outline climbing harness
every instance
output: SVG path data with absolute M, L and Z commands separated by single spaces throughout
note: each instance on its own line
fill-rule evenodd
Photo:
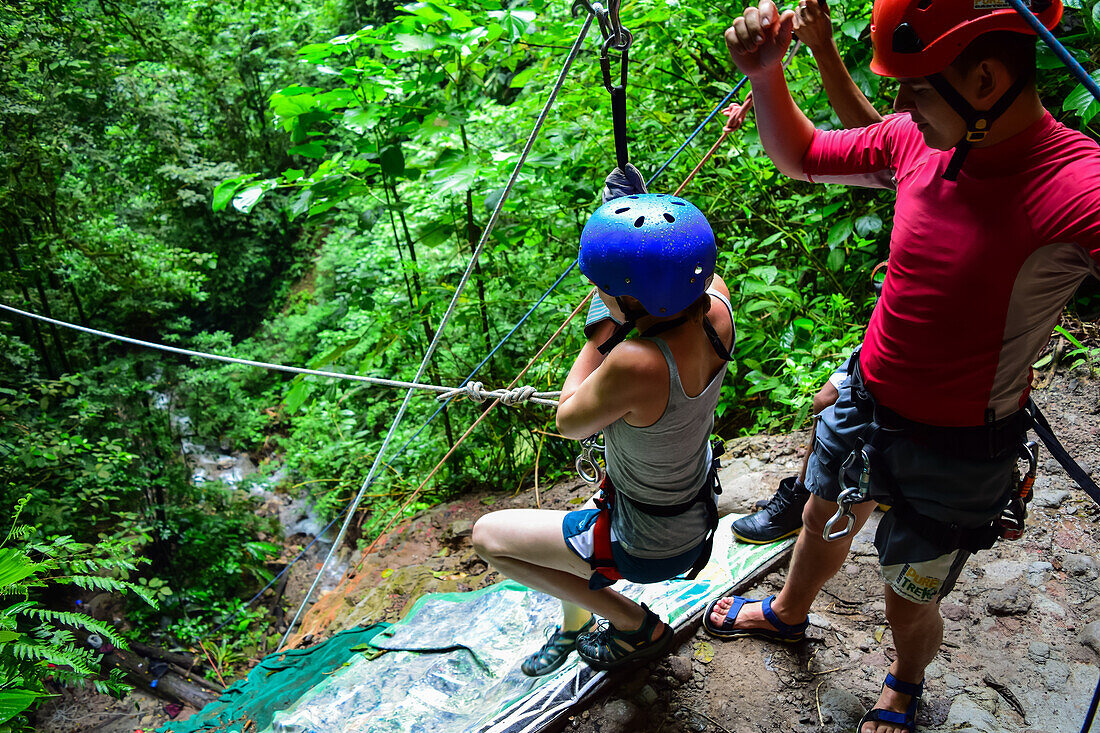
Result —
M 1038 462 L 1038 445 L 1025 440 L 1027 429 L 1034 429 L 1069 475 L 1100 505 L 1100 489 L 1061 445 L 1035 403 L 1029 399 L 1025 408 L 1005 418 L 976 427 L 938 427 L 912 421 L 877 403 L 864 384 L 857 354 L 853 357 L 851 372 L 853 400 L 873 417 L 838 471 L 840 493 L 836 512 L 825 525 L 822 535 L 825 540 L 834 541 L 848 536 L 854 527 L 853 505 L 868 499 L 879 500 L 904 516 L 906 524 L 935 545 L 974 552 L 991 547 L 999 538 L 1016 539 L 1022 536 L 1027 504 L 1030 500 Z M 883 457 L 894 441 L 904 437 L 957 457 L 995 459 L 1015 450 L 1028 467 L 1004 498 L 1000 515 L 988 524 L 978 527 L 966 527 L 933 519 L 915 510 L 901 492 Z M 860 474 L 857 484 L 849 485 L 847 476 L 858 466 Z
M 602 433 L 597 433 L 580 441 L 581 451 L 575 461 L 575 468 L 582 479 L 587 483 L 593 485 L 601 485 L 605 477 L 604 459 L 605 447 L 602 441 Z
M 712 457 L 710 469 L 700 489 L 692 499 L 678 504 L 666 505 L 654 504 L 638 501 L 615 489 L 610 477 L 605 474 L 600 485 L 601 493 L 595 497 L 595 502 L 600 511 L 593 526 L 593 552 L 588 561 L 593 572 L 589 588 L 598 589 L 623 578 L 615 565 L 611 544 L 611 524 L 616 502 L 621 501 L 629 502 L 631 506 L 645 514 L 663 518 L 674 518 L 682 515 L 698 504 L 704 504 L 707 514 L 707 529 L 702 552 L 684 577 L 689 580 L 694 579 L 708 563 L 713 547 L 713 539 L 719 520 L 716 497 L 723 492 L 718 475 L 720 465 L 720 455 L 724 448 L 721 440 L 715 440 L 711 445 Z

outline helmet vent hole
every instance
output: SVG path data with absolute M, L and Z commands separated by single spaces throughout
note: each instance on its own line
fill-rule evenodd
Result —
M 666 212 L 662 215 L 667 222 L 671 223 L 675 222 L 675 217 L 674 217 L 670 214 Z
M 621 214 L 626 212 L 630 210 L 630 207 L 623 207 L 625 208 L 616 209 L 614 213 L 617 214 Z
M 634 221 L 634 225 L 636 228 L 640 228 L 644 225 L 645 221 L 645 216 L 640 216 Z
M 921 0 L 917 6 L 919 10 L 925 10 L 932 5 L 932 0 Z
M 631 195 L 626 198 L 637 200 L 639 197 L 638 195 Z
M 686 202 L 677 200 L 674 200 L 670 202 L 673 205 L 682 206 L 686 205 Z
M 702 266 L 697 264 L 695 268 L 694 273 L 697 275 L 701 275 L 703 271 L 703 267 Z

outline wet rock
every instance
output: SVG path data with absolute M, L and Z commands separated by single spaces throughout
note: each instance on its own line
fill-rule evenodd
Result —
M 1028 651 L 1028 655 L 1031 660 L 1040 664 L 1044 663 L 1049 659 L 1051 651 L 1049 644 L 1039 641 L 1034 641 L 1029 644 Z
M 947 729 L 957 733 L 965 731 L 972 733 L 1000 733 L 1002 728 L 993 714 L 970 695 L 964 694 L 956 697 L 949 710 L 946 725 Z
M 643 708 L 647 708 L 655 704 L 658 699 L 658 694 L 654 688 L 650 685 L 644 685 L 639 691 L 636 696 L 637 703 Z
M 1100 654 L 1100 621 L 1093 621 L 1085 626 L 1080 633 L 1079 637 L 1081 642 L 1092 649 L 1098 654 Z
M 681 682 L 686 682 L 692 678 L 693 674 L 691 660 L 680 656 L 672 656 L 667 660 L 671 676 Z
M 963 605 L 949 602 L 944 602 L 941 607 L 941 613 L 946 618 L 955 621 L 961 621 L 969 618 L 970 612 L 968 607 Z
M 986 606 L 989 613 L 995 616 L 1009 616 L 1026 614 L 1031 607 L 1032 603 L 1031 593 L 1016 586 L 1010 586 L 995 591 L 989 595 Z
M 600 729 L 602 733 L 625 733 L 637 729 L 634 724 L 639 712 L 638 707 L 630 701 L 619 699 L 615 699 L 608 702 L 603 709 L 603 724 Z
M 827 723 L 831 722 L 835 724 L 838 729 L 845 730 L 853 728 L 864 712 L 864 708 L 858 697 L 847 690 L 836 688 L 830 688 L 821 690 L 819 699 L 822 719 Z
M 1062 563 L 1063 569 L 1071 575 L 1090 580 L 1096 579 L 1100 573 L 1096 562 L 1091 556 L 1080 554 L 1071 554 L 1065 556 Z
M 1061 489 L 1045 489 L 1047 490 L 1037 491 L 1033 500 L 1036 505 L 1040 507 L 1051 508 L 1059 508 L 1069 497 L 1071 492 Z

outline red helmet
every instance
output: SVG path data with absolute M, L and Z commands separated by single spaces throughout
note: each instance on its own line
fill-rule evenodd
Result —
M 918 78 L 941 72 L 979 35 L 995 31 L 1012 31 L 1034 35 L 1034 31 L 1006 0 L 875 0 L 872 13 L 871 36 L 874 51 L 870 69 L 878 75 L 899 78 Z M 1061 0 L 1030 0 L 1029 5 L 1049 30 L 1060 21 L 1063 8 Z

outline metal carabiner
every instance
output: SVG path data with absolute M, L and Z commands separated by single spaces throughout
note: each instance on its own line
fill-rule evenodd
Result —
M 601 50 L 600 64 L 605 88 L 610 93 L 614 94 L 616 87 L 613 83 L 610 65 L 611 60 L 608 52 L 612 45 L 613 38 L 608 38 L 604 43 Z M 629 42 L 626 48 L 620 49 L 620 64 L 619 83 L 618 88 L 623 91 L 627 85 L 629 56 Z M 629 37 L 629 31 L 624 31 Z
M 604 451 L 604 446 L 599 440 L 598 433 L 581 440 L 582 449 L 575 461 L 575 467 L 582 480 L 593 485 L 601 485 L 606 471 L 596 455 Z
M 838 510 L 826 523 L 822 532 L 823 540 L 831 542 L 844 538 L 850 534 L 855 525 L 855 516 L 851 510 L 852 506 L 867 500 L 870 492 L 870 463 L 867 451 L 862 445 L 857 445 L 843 463 L 838 471 L 838 484 L 842 489 L 838 496 Z M 855 465 L 857 452 L 862 463 L 860 475 L 856 486 L 846 484 L 846 472 Z M 836 531 L 832 530 L 841 520 L 845 522 L 843 527 Z
M 830 542 L 846 537 L 851 531 L 854 525 L 855 517 L 848 506 L 840 505 L 837 511 L 825 524 L 822 535 L 824 540 Z M 843 528 L 835 532 L 833 530 L 834 526 L 843 519 L 845 522 Z

